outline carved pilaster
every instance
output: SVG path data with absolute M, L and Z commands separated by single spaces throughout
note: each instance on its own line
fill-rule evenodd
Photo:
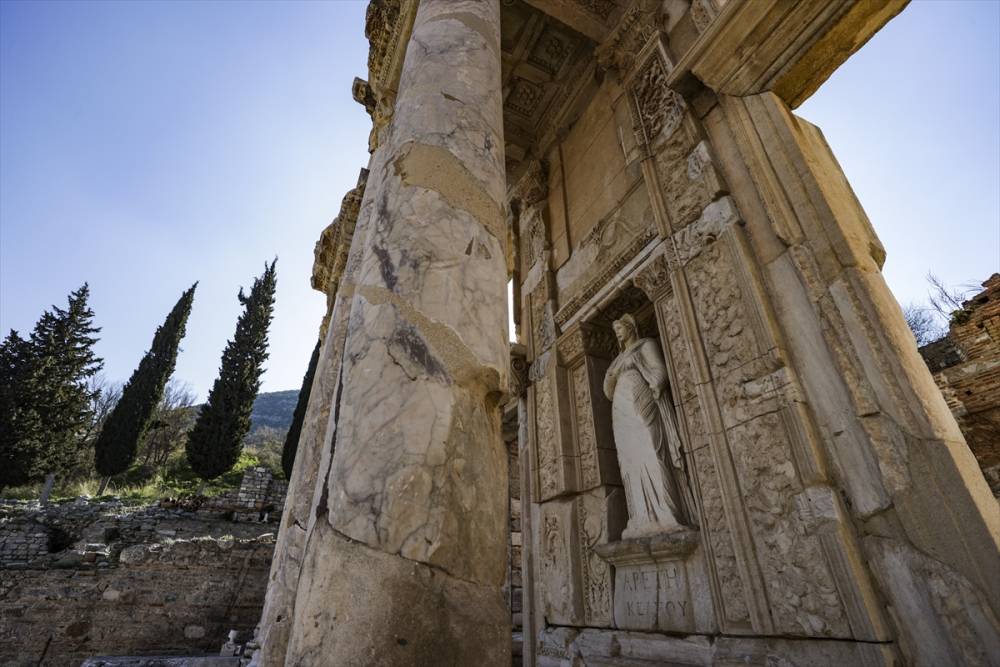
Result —
M 529 367 L 524 346 L 516 343 L 511 343 L 510 358 L 509 394 L 511 398 L 518 398 L 523 397 L 527 389 L 528 383 L 528 375 Z

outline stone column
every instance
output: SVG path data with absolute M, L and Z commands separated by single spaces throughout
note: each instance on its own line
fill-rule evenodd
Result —
M 303 560 L 285 664 L 452 664 L 509 665 L 510 661 L 510 617 L 500 590 L 505 576 L 507 511 L 506 454 L 500 437 L 499 400 L 507 386 L 508 363 L 503 152 L 498 1 L 422 0 L 405 58 L 393 120 L 375 157 L 367 189 L 373 205 L 357 277 L 337 391 L 331 409 L 333 448 Z

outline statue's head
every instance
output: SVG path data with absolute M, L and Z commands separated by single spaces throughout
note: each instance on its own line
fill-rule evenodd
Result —
M 612 327 L 622 349 L 630 342 L 638 337 L 638 328 L 634 317 L 630 314 L 626 314 L 619 319 L 614 321 Z

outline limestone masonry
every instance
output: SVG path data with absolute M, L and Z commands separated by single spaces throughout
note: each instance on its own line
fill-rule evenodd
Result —
M 0 501 L 0 666 L 78 667 L 84 659 L 97 655 L 162 654 L 184 655 L 218 653 L 228 631 L 237 630 L 245 641 L 251 637 L 261 611 L 267 576 L 274 549 L 275 520 L 283 502 L 282 484 L 263 468 L 247 470 L 239 491 L 183 508 L 172 502 L 133 508 L 118 502 L 91 502 L 84 499 L 41 508 L 34 502 Z

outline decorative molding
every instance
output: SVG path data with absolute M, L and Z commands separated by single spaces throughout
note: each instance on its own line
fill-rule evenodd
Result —
M 524 396 L 529 383 L 529 364 L 526 357 L 526 351 L 523 345 L 515 343 L 511 343 L 510 348 L 510 365 L 509 388 L 509 395 L 516 398 Z
M 395 90 L 397 79 L 401 70 L 410 32 L 418 4 L 418 0 L 370 0 L 366 13 L 365 28 L 365 35 L 369 42 L 368 68 L 369 72 L 369 81 L 376 92 Z
M 314 261 L 311 279 L 312 288 L 325 293 L 331 299 L 337 291 L 340 278 L 345 268 L 368 177 L 368 170 L 363 168 L 360 172 L 357 185 L 343 197 L 338 215 L 323 231 L 314 248 Z
M 616 70 L 621 78 L 626 78 L 632 70 L 639 53 L 652 37 L 657 33 L 662 22 L 662 3 L 649 0 L 635 0 L 632 5 L 624 14 L 609 36 L 595 51 L 600 68 Z
M 603 559 L 610 564 L 617 566 L 658 562 L 680 558 L 691 554 L 697 547 L 700 539 L 698 530 L 684 528 L 658 535 L 628 539 L 597 545 L 594 550 Z
M 664 250 L 655 256 L 638 272 L 633 280 L 634 285 L 641 290 L 651 301 L 655 301 L 671 287 L 670 278 L 670 267 Z
M 693 9 L 692 19 L 705 25 L 703 33 L 678 62 L 670 76 L 669 85 L 686 96 L 695 94 L 702 85 L 718 93 L 740 97 L 773 91 L 793 109 L 802 103 L 849 57 L 908 4 L 909 0 L 884 0 L 880 2 L 856 2 L 849 0 L 789 3 L 785 0 L 754 0 L 746 2 L 728 1 L 713 20 L 707 15 L 711 12 Z M 696 0 L 696 4 L 707 6 L 712 3 Z
M 592 356 L 607 359 L 613 358 L 617 353 L 618 349 L 617 341 L 613 332 L 609 327 L 595 325 L 588 323 L 578 323 L 560 337 L 557 343 L 557 348 L 561 364 L 567 367 L 575 367 L 584 355 Z
M 604 287 L 608 284 L 615 274 L 628 264 L 646 245 L 656 237 L 656 231 L 652 229 L 647 229 L 637 235 L 633 241 L 612 261 L 607 265 L 601 273 L 588 282 L 586 286 L 570 299 L 558 311 L 555 316 L 555 321 L 561 327 L 565 326 L 572 316 Z
M 545 200 L 548 196 L 548 166 L 546 162 L 541 160 L 530 160 L 524 172 L 518 181 L 510 190 L 508 194 L 508 200 L 516 200 L 524 207 L 533 206 Z

